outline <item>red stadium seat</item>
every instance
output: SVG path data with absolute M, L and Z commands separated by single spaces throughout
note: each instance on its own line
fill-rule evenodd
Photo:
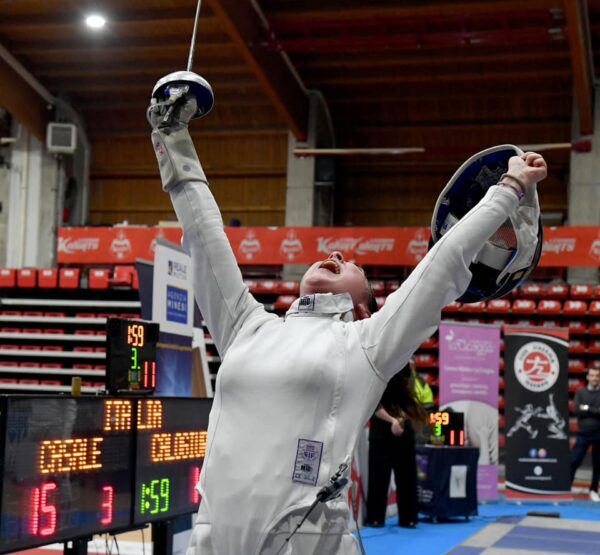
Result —
M 396 280 L 391 280 L 393 281 L 387 281 L 386 284 L 386 294 L 389 294 L 397 290 L 400 286 L 400 282 Z
M 38 272 L 38 286 L 41 288 L 56 288 L 58 284 L 58 270 L 54 268 L 50 269 L 40 269 Z
M 375 295 L 376 296 L 381 296 L 385 294 L 385 285 L 384 281 L 380 280 L 374 280 L 370 282 L 372 288 Z
M 293 303 L 297 298 L 295 295 L 279 295 L 276 300 L 274 304 L 274 309 L 277 311 L 287 311 Z
M 502 371 L 504 370 L 505 366 L 505 362 L 503 357 L 500 357 L 499 360 L 499 370 Z
M 25 268 L 17 270 L 17 278 L 16 279 L 18 287 L 23 288 L 35 288 L 37 285 L 37 270 L 33 268 Z
M 277 282 L 274 280 L 257 280 L 255 288 L 253 293 L 258 294 L 276 294 Z
M 506 314 L 510 312 L 511 304 L 508 299 L 494 299 L 487 302 L 487 312 L 491 314 Z
M 593 286 L 588 284 L 574 284 L 570 286 L 569 297 L 574 300 L 581 299 L 592 299 L 594 292 Z
M 428 353 L 420 353 L 415 355 L 415 361 L 417 367 L 437 367 L 438 363 L 437 357 L 435 355 Z
M 379 310 L 380 309 L 384 306 L 384 305 L 386 298 L 385 296 L 376 296 L 375 299 Z
M 532 283 L 525 283 L 520 289 L 520 297 L 527 299 L 537 299 L 545 297 L 546 288 L 544 284 Z
M 436 336 L 431 336 L 431 337 L 421 344 L 420 348 L 423 349 L 432 349 L 437 348 L 438 344 L 438 342 Z
M 39 380 L 29 379 L 19 379 L 18 382 L 19 384 L 28 385 L 40 385 L 40 381 Z
M 512 304 L 512 314 L 534 314 L 536 306 L 535 301 L 528 299 L 515 299 Z
M 299 282 L 295 281 L 291 281 L 281 281 L 277 283 L 276 292 L 281 295 L 289 295 L 298 296 L 299 292 Z
M 569 345 L 568 352 L 571 353 L 585 353 L 587 349 L 586 342 L 580 339 L 570 339 L 569 341 Z
M 0 378 L 0 384 L 14 384 L 18 383 L 18 380 L 13 378 Z M 0 388 L 1 390 L 1 385 Z
M 62 385 L 62 382 L 58 380 L 41 380 L 40 383 L 41 385 L 52 386 L 58 386 Z
M 595 285 L 593 289 L 593 298 L 598 299 L 600 298 L 600 285 Z
M 34 362 L 21 362 L 20 364 L 19 362 L 19 367 L 24 368 L 40 368 L 40 363 Z
M 14 288 L 16 284 L 16 272 L 14 269 L 10 269 L 2 268 L 0 271 L 0 288 Z
M 546 294 L 547 298 L 556 299 L 564 299 L 568 298 L 569 294 L 569 285 L 560 283 L 558 284 L 553 284 L 546 286 Z
M 584 315 L 587 313 L 588 305 L 586 301 L 580 300 L 566 300 L 563 306 L 563 314 L 567 316 L 577 316 Z
M 591 335 L 600 335 L 600 322 L 598 321 L 594 321 L 596 322 L 591 322 L 588 329 L 588 333 Z
M 562 305 L 560 301 L 552 299 L 545 299 L 539 301 L 537 305 L 537 310 L 538 314 L 543 315 L 555 315 L 561 313 Z
M 569 358 L 568 364 L 569 372 L 576 373 L 585 373 L 586 369 L 585 362 L 581 359 L 573 358 Z
M 545 319 L 541 324 L 542 327 L 547 328 L 556 328 L 561 327 L 561 323 L 559 320 L 551 319 Z
M 588 365 L 588 367 L 593 368 L 600 368 L 600 360 L 592 360 Z
M 453 301 L 443 308 L 442 312 L 445 313 L 455 313 L 460 311 L 462 304 L 456 301 Z
M 582 387 L 585 387 L 586 383 L 582 380 L 578 378 L 569 378 L 568 381 L 568 388 L 569 392 L 573 392 Z
M 511 323 L 507 325 L 518 327 L 534 327 L 535 325 L 535 321 L 531 319 L 519 319 L 512 322 Z
M 587 330 L 587 325 L 585 321 L 579 320 L 571 320 L 567 322 L 567 326 L 571 334 L 584 334 Z
M 88 287 L 91 289 L 96 289 L 103 290 L 109 288 L 110 272 L 109 268 L 93 268 L 89 270 L 88 279 Z
M 589 345 L 588 350 L 589 353 L 596 354 L 600 354 L 600 340 L 592 340 Z
M 133 287 L 134 276 L 137 272 L 135 266 L 129 265 L 116 265 L 114 268 L 113 274 L 109 281 L 110 285 L 116 287 Z
M 255 280 L 247 279 L 243 279 L 244 284 L 247 286 L 250 292 L 250 293 L 254 293 L 256 289 L 257 283 L 257 281 Z
M 59 288 L 66 289 L 78 289 L 80 285 L 80 268 L 61 268 L 59 271 Z
M 42 349 L 44 351 L 51 351 L 60 352 L 65 350 L 63 346 L 43 346 Z
M 47 328 L 42 330 L 42 333 L 49 334 L 61 335 L 65 333 L 65 330 L 63 329 L 53 328 L 55 329 L 49 328 Z
M 461 312 L 466 313 L 484 313 L 486 309 L 486 304 L 483 300 L 478 302 L 470 303 L 464 303 L 461 308 Z
M 600 316 L 600 301 L 596 300 L 595 300 L 590 303 L 589 308 L 589 314 L 593 316 Z

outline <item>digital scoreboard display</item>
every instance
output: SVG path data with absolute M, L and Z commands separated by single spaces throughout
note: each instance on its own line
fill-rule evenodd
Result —
M 185 514 L 197 511 L 200 500 L 200 496 L 195 487 L 199 479 L 206 448 L 208 417 L 212 402 L 208 399 L 158 398 L 137 399 L 137 435 L 133 523 L 137 524 L 161 520 L 167 517 Z
M 97 533 L 123 531 L 140 524 L 162 520 L 197 511 L 200 499 L 195 487 L 199 479 L 206 448 L 208 418 L 212 399 L 179 398 L 29 396 L 0 396 L 0 553 L 8 552 L 90 536 Z
M 107 363 L 106 376 L 107 390 L 112 393 L 129 391 L 144 390 L 150 393 L 156 388 L 156 349 L 159 338 L 159 325 L 148 321 L 116 318 L 108 318 L 107 323 Z
M 113 427 L 110 422 L 111 403 L 115 400 L 104 398 L 39 397 L 22 397 L 1 397 L 0 402 L 3 423 L 0 441 L 2 472 L 0 511 L 0 553 L 83 536 L 98 532 L 122 529 L 130 525 L 133 471 L 132 465 L 133 437 L 130 427 Z
M 464 413 L 448 411 L 437 411 L 429 414 L 429 423 L 431 431 L 430 436 L 430 443 L 434 445 L 460 446 L 464 446 L 465 435 L 464 432 Z

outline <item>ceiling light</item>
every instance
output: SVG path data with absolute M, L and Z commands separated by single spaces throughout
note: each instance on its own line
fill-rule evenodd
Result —
M 102 15 L 98 14 L 92 14 L 87 17 L 85 21 L 87 26 L 93 29 L 100 29 L 105 26 L 106 20 Z

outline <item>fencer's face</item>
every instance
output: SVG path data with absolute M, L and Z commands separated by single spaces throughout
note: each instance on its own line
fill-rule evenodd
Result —
M 600 369 L 590 369 L 588 372 L 587 381 L 588 379 L 588 384 L 592 387 L 596 388 L 596 387 L 600 386 Z
M 303 276 L 300 285 L 300 295 L 319 293 L 350 293 L 355 307 L 362 303 L 368 307 L 369 291 L 369 284 L 364 272 L 361 268 L 352 262 L 346 262 L 340 252 L 334 251 L 325 260 L 314 263 Z

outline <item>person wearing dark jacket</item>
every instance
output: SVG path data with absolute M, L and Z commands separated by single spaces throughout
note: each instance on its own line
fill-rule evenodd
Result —
M 600 475 L 600 369 L 590 367 L 587 374 L 587 386 L 577 390 L 574 397 L 574 410 L 578 420 L 578 428 L 575 445 L 572 452 L 571 463 L 571 479 L 573 480 L 576 471 L 582 462 L 589 447 L 592 447 L 592 476 L 589 497 L 593 502 L 600 502 L 600 496 L 598 492 L 598 487 Z
M 411 358 L 408 365 L 389 381 L 378 407 L 370 421 L 369 444 L 369 461 L 366 526 L 379 527 L 384 525 L 388 500 L 388 493 L 391 475 L 393 469 L 396 486 L 396 500 L 398 512 L 398 525 L 407 528 L 415 528 L 418 518 L 417 495 L 417 475 L 415 439 L 415 431 L 411 420 L 421 423 L 426 419 L 420 392 L 425 389 L 431 392 L 428 386 L 420 383 L 420 388 L 415 385 L 416 374 L 414 358 Z

